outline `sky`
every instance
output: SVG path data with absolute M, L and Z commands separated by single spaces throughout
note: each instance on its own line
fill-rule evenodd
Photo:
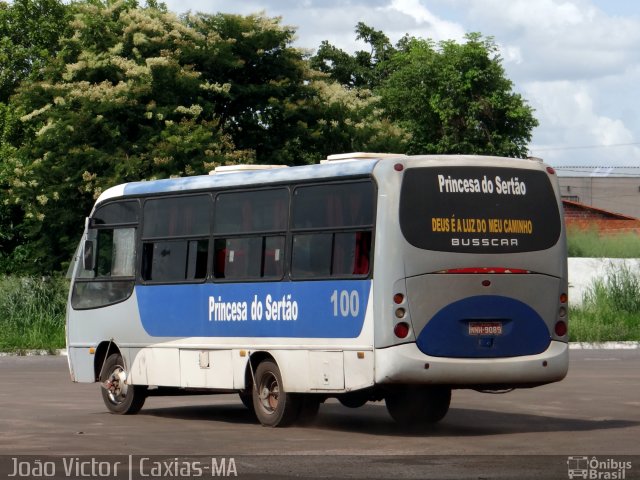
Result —
M 640 167 L 640 78 L 640 2 L 632 0 L 275 0 L 165 0 L 169 10 L 177 13 L 192 12 L 248 14 L 262 12 L 271 17 L 282 16 L 282 23 L 296 27 L 297 36 L 294 46 L 314 52 L 324 39 L 350 53 L 366 47 L 355 41 L 354 28 L 359 21 L 384 32 L 393 43 L 406 34 L 438 41 L 450 39 L 463 42 L 465 33 L 476 32 L 493 37 L 499 47 L 507 77 L 514 83 L 514 90 L 522 95 L 534 109 L 540 124 L 533 132 L 529 153 L 559 167 L 597 166 L 605 168 Z

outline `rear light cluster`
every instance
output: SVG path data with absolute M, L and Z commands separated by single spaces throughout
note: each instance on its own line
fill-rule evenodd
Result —
M 400 293 L 396 293 L 393 298 L 393 301 L 395 305 L 395 317 L 400 320 L 404 319 L 406 315 L 405 300 L 404 294 Z M 396 337 L 402 339 L 406 338 L 409 334 L 410 328 L 409 324 L 405 321 L 401 321 L 396 323 L 393 330 Z
M 560 337 L 564 337 L 568 332 L 567 318 L 568 308 L 568 296 L 566 293 L 562 293 L 559 298 L 560 302 L 558 313 L 559 320 L 556 322 L 554 330 L 556 336 Z

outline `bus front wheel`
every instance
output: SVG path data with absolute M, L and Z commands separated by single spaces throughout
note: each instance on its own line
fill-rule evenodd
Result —
M 447 387 L 438 387 L 407 387 L 397 391 L 390 392 L 385 398 L 386 407 L 392 418 L 401 425 L 405 426 L 433 424 L 441 420 L 447 413 L 450 405 L 451 395 L 451 389 Z
M 111 413 L 120 414 L 134 414 L 140 411 L 146 399 L 146 388 L 141 386 L 134 386 L 126 383 L 128 373 L 125 368 L 122 356 L 118 353 L 114 353 L 107 358 L 102 368 L 102 373 L 100 378 L 102 398 L 107 408 Z
M 301 399 L 299 395 L 288 393 L 284 391 L 281 373 L 277 365 L 273 361 L 265 360 L 258 365 L 255 374 L 255 379 L 257 387 L 253 391 L 253 403 L 256 416 L 262 425 L 272 427 L 282 427 L 290 425 L 297 420 L 301 410 Z

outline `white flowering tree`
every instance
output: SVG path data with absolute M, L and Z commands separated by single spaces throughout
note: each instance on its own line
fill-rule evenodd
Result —
M 10 105 L 20 121 L 22 132 L 11 154 L 3 159 L 4 202 L 21 206 L 23 217 L 19 227 L 29 243 L 26 270 L 44 272 L 58 269 L 69 258 L 91 204 L 106 187 L 126 181 L 203 173 L 217 163 L 252 159 L 252 153 L 238 151 L 221 123 L 214 106 L 217 97 L 227 96 L 229 85 L 204 78 L 193 58 L 202 53 L 215 61 L 215 55 L 223 41 L 213 33 L 208 36 L 191 28 L 175 15 L 159 8 L 138 8 L 133 2 L 93 3 L 76 5 L 77 12 L 72 22 L 72 34 L 62 41 L 62 50 L 49 64 L 44 80 L 24 83 Z
M 1 145 L 4 156 L 0 170 L 1 202 L 20 214 L 11 221 L 25 243 L 0 254 L 11 259 L 15 270 L 43 273 L 61 269 L 70 257 L 83 225 L 83 219 L 100 193 L 109 186 L 128 181 L 205 173 L 217 164 L 252 162 L 298 164 L 313 162 L 330 153 L 358 150 L 401 151 L 409 136 L 390 123 L 378 107 L 378 99 L 367 90 L 350 91 L 309 69 L 304 54 L 291 46 L 295 30 L 261 14 L 245 16 L 196 14 L 179 17 L 152 1 L 142 8 L 133 0 L 90 0 L 85 3 L 74 3 L 70 33 L 61 39 L 59 53 L 50 59 L 41 78 L 25 81 L 8 106 L 17 133 Z M 5 219 L 0 219 L 1 229 L 10 226 Z

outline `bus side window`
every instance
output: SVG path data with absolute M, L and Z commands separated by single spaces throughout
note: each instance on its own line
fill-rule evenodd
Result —
M 102 307 L 124 301 L 131 295 L 134 286 L 136 249 L 136 233 L 140 215 L 140 205 L 138 200 L 120 200 L 98 205 L 87 223 L 86 239 L 92 251 L 85 251 L 87 258 L 81 264 L 72 286 L 71 305 L 72 309 L 89 309 Z
M 284 261 L 285 235 L 288 222 L 288 214 L 289 194 L 288 189 L 279 187 L 254 191 L 231 191 L 219 193 L 215 198 L 214 235 L 214 278 L 231 281 L 254 280 L 278 280 L 282 278 L 284 271 L 283 265 Z
M 171 196 L 146 200 L 144 204 L 144 224 L 142 230 L 143 246 L 140 276 L 145 281 L 167 283 L 204 281 L 207 275 L 207 271 L 212 200 L 209 194 L 183 196 Z
M 281 278 L 283 270 L 282 265 L 284 245 L 284 236 L 256 236 L 252 237 L 240 237 L 225 239 L 216 239 L 214 251 L 214 277 L 223 279 L 232 280 L 275 278 Z
M 297 187 L 294 192 L 292 210 L 293 247 L 291 273 L 294 278 L 305 278 L 313 276 L 326 277 L 340 277 L 367 276 L 370 270 L 370 250 L 373 226 L 374 196 L 374 187 L 371 181 L 360 181 L 332 183 Z
M 369 273 L 370 258 L 369 258 L 371 246 L 371 232 L 368 231 L 356 232 L 355 245 L 355 253 L 354 251 L 355 262 L 353 268 L 353 274 L 358 275 L 365 275 Z

